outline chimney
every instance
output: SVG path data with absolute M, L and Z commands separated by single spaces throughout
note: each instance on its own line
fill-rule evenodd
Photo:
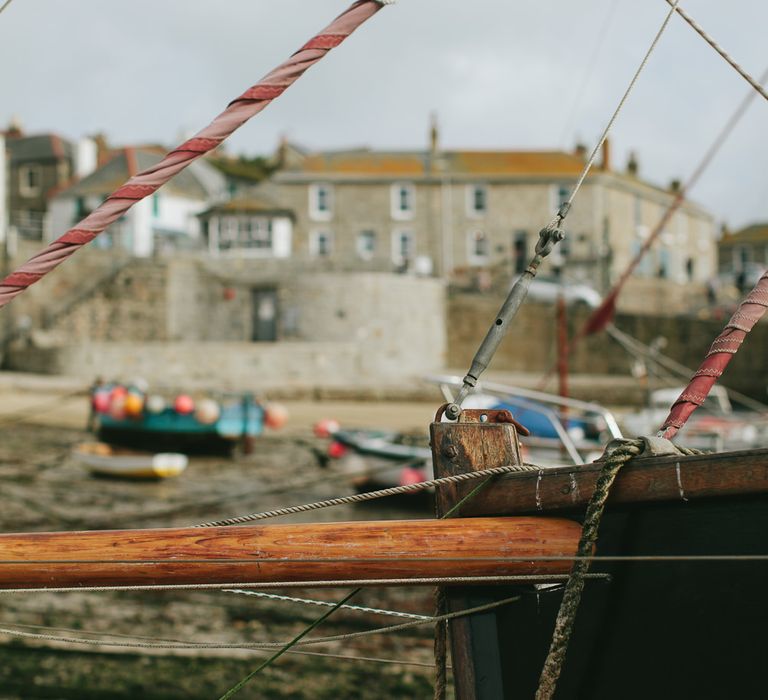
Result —
M 439 144 L 439 131 L 437 114 L 433 111 L 430 116 L 429 145 L 430 155 L 433 157 L 437 155 Z
M 639 169 L 639 166 L 636 154 L 633 150 L 629 155 L 627 166 L 627 173 L 633 177 L 637 177 Z
M 602 145 L 602 152 L 601 169 L 605 171 L 610 171 L 611 167 L 610 162 L 610 158 L 611 154 L 610 149 L 610 140 L 606 137 Z
M 87 137 L 83 137 L 76 142 L 74 152 L 75 152 L 74 165 L 75 175 L 79 178 L 85 177 L 96 169 L 98 162 L 98 146 L 95 140 Z
M 286 167 L 287 162 L 288 142 L 287 135 L 281 134 L 277 150 L 275 156 L 275 165 L 278 170 Z
M 21 138 L 24 134 L 20 120 L 17 116 L 13 116 L 10 121 L 6 131 L 5 130 L 5 135 L 7 139 Z
M 576 143 L 574 150 L 574 155 L 582 159 L 582 160 L 586 160 L 587 152 L 587 146 L 582 143 Z
M 669 191 L 676 194 L 680 192 L 681 188 L 681 181 L 678 179 L 672 179 L 669 186 Z

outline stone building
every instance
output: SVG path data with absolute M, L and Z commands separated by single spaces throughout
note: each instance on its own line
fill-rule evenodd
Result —
M 735 232 L 725 232 L 718 244 L 718 269 L 721 276 L 728 282 L 739 282 L 740 287 L 751 287 L 768 267 L 768 223 L 754 223 Z
M 293 255 L 334 260 L 338 266 L 356 269 L 412 269 L 451 278 L 497 271 L 508 279 L 511 273 L 522 271 L 532 254 L 539 231 L 568 195 L 584 165 L 585 151 L 492 151 L 442 150 L 433 126 L 429 148 L 421 151 L 379 151 L 366 148 L 325 152 L 309 152 L 283 142 L 275 157 L 277 168 L 270 178 L 282 205 L 294 213 Z M 568 238 L 559 247 L 559 256 L 570 279 L 585 280 L 604 290 L 628 264 L 676 194 L 676 183 L 665 189 L 640 179 L 636 157 L 632 157 L 625 171 L 613 169 L 607 142 L 601 159 L 587 179 L 567 220 Z M 642 289 L 666 290 L 671 286 L 701 287 L 714 273 L 716 256 L 714 219 L 702 206 L 685 201 L 635 275 Z
M 111 226 L 92 243 L 93 247 L 122 250 L 138 257 L 144 257 L 167 250 L 194 249 L 202 245 L 197 214 L 226 195 L 226 182 L 220 172 L 204 161 L 194 162 L 151 196 L 138 202 L 117 222 Z M 135 174 L 158 163 L 164 155 L 164 150 L 155 146 L 119 148 L 108 160 L 90 174 L 58 192 L 51 200 L 51 238 L 55 238 L 82 219 L 116 189 Z
M 4 132 L 0 132 L 0 160 L 7 170 L 5 177 L 5 198 L 2 206 L 7 206 L 7 216 L 4 221 L 20 238 L 31 240 L 42 240 L 47 227 L 48 201 L 52 194 L 76 177 L 85 175 L 96 167 L 96 145 L 88 138 L 73 142 L 53 133 L 26 135 L 18 123 L 13 122 Z

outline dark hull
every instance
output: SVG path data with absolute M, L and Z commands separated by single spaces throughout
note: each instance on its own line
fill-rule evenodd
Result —
M 188 433 L 149 431 L 138 429 L 101 426 L 96 433 L 100 441 L 135 449 L 157 452 L 180 452 L 186 454 L 230 455 L 238 443 L 238 440 L 224 438 L 214 432 L 198 433 Z
M 610 574 L 610 581 L 588 581 L 556 696 L 560 699 L 756 698 L 768 695 L 764 671 L 768 622 L 768 561 L 726 562 L 659 562 L 638 561 L 632 562 L 596 562 L 590 570 Z M 597 551 L 601 555 L 762 555 L 768 553 L 768 495 L 757 495 L 685 501 L 610 506 L 603 517 Z M 475 651 L 477 698 L 532 698 L 549 645 L 562 588 L 518 589 L 522 600 L 495 613 L 477 617 L 471 624 L 475 626 Z M 470 605 L 489 598 L 487 590 L 470 595 Z M 499 598 L 510 595 L 509 588 L 491 593 Z

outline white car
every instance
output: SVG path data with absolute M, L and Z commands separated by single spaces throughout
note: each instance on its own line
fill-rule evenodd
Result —
M 591 308 L 597 308 L 602 301 L 601 295 L 594 288 L 582 283 L 566 283 L 562 285 L 559 281 L 551 278 L 533 278 L 530 285 L 528 299 L 549 303 L 555 303 L 562 287 L 567 305 L 583 304 Z

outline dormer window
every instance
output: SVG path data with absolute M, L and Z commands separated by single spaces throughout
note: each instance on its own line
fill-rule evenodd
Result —
M 395 183 L 391 189 L 391 210 L 392 218 L 398 220 L 405 220 L 413 218 L 415 210 L 415 189 L 412 183 Z
M 331 185 L 322 183 L 310 185 L 309 192 L 309 213 L 311 219 L 319 221 L 326 221 L 332 219 L 333 209 L 333 190 Z

